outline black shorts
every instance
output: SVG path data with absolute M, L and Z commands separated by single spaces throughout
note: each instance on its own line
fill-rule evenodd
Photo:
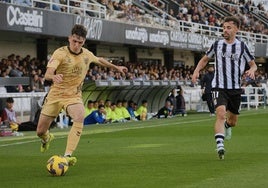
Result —
M 239 114 L 239 110 L 241 102 L 241 98 L 242 90 L 240 89 L 213 89 L 212 93 L 213 97 L 213 101 L 216 109 L 219 106 L 223 105 L 226 106 L 226 110 L 228 110 L 233 113 L 235 114 Z

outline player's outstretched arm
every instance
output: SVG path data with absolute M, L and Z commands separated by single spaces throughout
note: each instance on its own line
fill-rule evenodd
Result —
M 99 57 L 99 61 L 101 64 L 103 66 L 115 69 L 122 73 L 128 72 L 127 71 L 128 69 L 124 66 L 117 66 L 107 61 L 106 59 L 102 58 Z
M 257 70 L 257 65 L 256 64 L 253 60 L 249 62 L 250 69 L 245 72 L 245 74 L 251 78 L 251 79 L 255 79 L 255 73 Z
M 193 81 L 194 85 L 199 77 L 199 72 L 205 67 L 209 60 L 209 57 L 206 55 L 202 57 L 198 63 L 197 66 L 194 71 L 192 78 L 192 83 Z

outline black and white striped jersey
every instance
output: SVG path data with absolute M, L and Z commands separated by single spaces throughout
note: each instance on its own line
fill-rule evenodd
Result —
M 214 55 L 215 61 L 215 72 L 214 77 L 212 81 L 212 88 L 231 89 L 240 89 L 241 85 L 241 79 L 243 72 L 244 74 L 246 64 L 255 59 L 253 55 L 249 51 L 247 45 L 242 41 L 235 39 L 234 43 L 230 44 L 226 43 L 224 39 L 214 42 L 210 48 L 205 54 L 211 59 Z

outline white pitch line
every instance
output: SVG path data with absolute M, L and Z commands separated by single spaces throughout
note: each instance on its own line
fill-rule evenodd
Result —
M 157 127 L 170 125 L 170 123 L 163 123 L 161 124 L 153 125 L 149 125 L 134 127 L 126 127 L 117 129 L 113 129 L 99 130 L 101 129 L 93 130 L 85 130 L 83 134 L 84 135 L 96 134 L 101 133 L 109 133 L 122 131 L 126 130 L 130 130 L 148 128 Z M 40 142 L 40 140 L 38 139 L 33 139 L 35 140 L 24 141 L 7 144 L 1 144 L 0 147 L 5 147 L 10 146 L 19 145 L 36 142 Z M 195 120 L 180 122 L 172 123 L 172 125 L 176 125 L 193 123 L 197 123 L 207 121 L 215 120 L 216 119 L 208 118 L 206 119 L 199 120 Z M 56 133 L 56 135 L 59 135 L 55 138 L 60 139 L 64 138 L 67 136 L 66 132 L 62 133 Z M 241 116 L 250 116 L 258 114 L 266 114 L 267 112 L 260 113 L 256 112 L 257 113 L 251 113 L 238 115 Z M 8 140 L 11 141 L 15 141 L 13 140 Z M 29 138 L 28 136 L 27 139 Z M 194 124 L 193 126 L 195 126 Z M 198 126 L 197 124 L 196 126 Z M 66 136 L 63 136 L 64 135 Z

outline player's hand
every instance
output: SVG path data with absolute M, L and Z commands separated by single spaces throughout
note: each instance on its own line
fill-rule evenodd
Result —
M 63 74 L 58 74 L 54 75 L 52 81 L 53 79 L 53 83 L 61 83 L 63 79 Z
M 118 66 L 118 71 L 125 74 L 128 70 L 127 67 L 123 66 Z
M 192 83 L 195 84 L 196 83 L 198 78 L 199 78 L 199 72 L 194 71 L 193 75 L 192 76 Z
M 250 69 L 245 72 L 246 76 L 247 76 L 254 80 L 255 78 L 255 71 Z

